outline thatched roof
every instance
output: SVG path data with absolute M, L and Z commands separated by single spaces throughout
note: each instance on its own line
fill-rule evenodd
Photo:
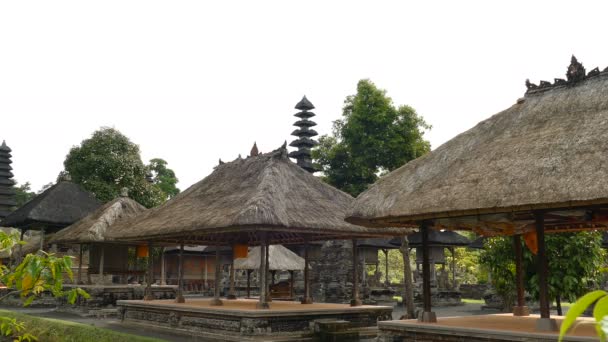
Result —
M 469 244 L 467 247 L 473 249 L 484 249 L 485 247 L 484 243 L 485 243 L 486 238 L 484 237 L 479 237 Z
M 468 246 L 471 242 L 469 239 L 462 235 L 452 231 L 447 231 L 429 230 L 429 246 L 438 247 L 451 247 Z M 410 247 L 418 247 L 422 246 L 422 236 L 420 232 L 413 233 L 415 234 L 408 235 L 408 242 Z M 402 243 L 401 238 L 393 238 L 390 242 L 396 246 L 400 246 Z
M 5 218 L 0 224 L 2 226 L 32 229 L 39 229 L 43 227 L 47 230 L 56 230 L 67 226 L 79 220 L 93 211 L 98 208 L 101 204 L 92 194 L 84 190 L 79 186 L 69 181 L 60 181 L 32 199 Z
M 162 205 L 142 213 L 111 228 L 109 235 L 116 239 L 148 239 L 154 241 L 181 242 L 205 245 L 225 245 L 238 242 L 254 245 L 260 243 L 260 231 L 268 232 L 270 244 L 287 243 L 301 243 L 304 237 L 321 240 L 334 237 L 345 238 L 404 234 L 403 230 L 398 229 L 376 230 L 353 225 L 344 221 L 345 213 L 354 201 L 351 196 L 334 188 L 302 169 L 289 159 L 285 145 L 278 150 L 218 165 L 213 173 Z
M 350 222 L 371 226 L 417 226 L 421 220 L 434 220 L 434 228 L 473 229 L 487 235 L 520 232 L 533 227 L 532 210 L 586 208 L 593 205 L 591 213 L 582 210 L 556 211 L 546 217 L 546 228 L 569 229 L 583 225 L 587 228 L 607 224 L 605 213 L 608 207 L 608 145 L 608 71 L 589 74 L 586 79 L 562 85 L 561 81 L 543 91 L 530 91 L 513 106 L 483 121 L 424 156 L 410 162 L 385 176 L 358 197 L 347 219 Z
M 56 233 L 53 239 L 48 242 L 53 243 L 76 243 L 81 244 L 92 243 L 113 242 L 106 235 L 108 228 L 114 224 L 126 218 L 131 217 L 146 210 L 147 209 L 135 201 L 127 197 L 120 197 L 105 204 L 90 214 L 73 224 L 63 229 Z
M 287 248 L 281 245 L 269 245 L 268 258 L 269 270 L 304 270 L 305 266 L 305 260 Z M 246 258 L 234 259 L 234 265 L 235 269 L 247 269 L 251 270 L 260 268 L 260 252 L 261 248 L 258 246 L 250 249 Z

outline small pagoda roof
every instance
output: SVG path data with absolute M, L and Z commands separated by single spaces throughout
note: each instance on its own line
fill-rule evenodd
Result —
M 93 212 L 80 220 L 56 233 L 50 243 L 84 243 L 92 243 L 113 242 L 106 235 L 108 228 L 117 222 L 126 218 L 131 217 L 146 210 L 141 204 L 127 197 L 119 197 L 103 205 Z
M 468 246 L 471 242 L 469 239 L 462 235 L 452 231 L 447 231 L 429 230 L 429 246 L 434 247 L 457 247 Z M 419 231 L 408 236 L 409 247 L 422 247 L 422 235 Z M 391 240 L 391 243 L 395 245 L 400 246 L 402 243 L 400 238 L 395 238 Z
M 81 219 L 99 207 L 102 204 L 96 199 L 92 193 L 86 191 L 79 186 L 69 181 L 63 180 L 52 186 L 7 216 L 0 224 L 3 226 L 37 230 L 43 227 L 46 229 L 56 230 L 67 226 Z
M 557 79 L 554 85 L 544 81 L 539 87 L 528 83 L 528 92 L 511 107 L 481 122 L 427 154 L 406 164 L 383 177 L 359 196 L 347 218 L 348 222 L 377 227 L 415 227 L 425 220 L 433 229 L 472 230 L 483 236 L 521 234 L 534 229 L 535 211 L 543 211 L 546 219 L 544 223 L 548 232 L 604 228 L 608 226 L 608 182 L 601 181 L 608 178 L 608 129 L 608 68 L 601 72 L 595 69 L 588 74 L 564 81 Z
M 287 248 L 282 245 L 269 245 L 268 258 L 269 270 L 305 270 L 305 260 Z M 239 269 L 252 270 L 260 268 L 260 253 L 261 247 L 251 247 L 246 258 L 242 258 L 234 259 L 234 265 L 235 269 Z
M 302 100 L 296 104 L 295 108 L 301 110 L 311 110 L 315 108 L 313 104 L 305 97 L 307 96 L 303 96 Z
M 486 238 L 484 237 L 480 237 L 476 239 L 468 245 L 468 248 L 475 249 L 483 249 L 485 248 L 484 243 Z
M 299 167 L 289 159 L 285 145 L 272 152 L 233 161 L 218 165 L 210 175 L 158 207 L 147 210 L 132 218 L 122 221 L 110 229 L 109 236 L 115 239 L 135 240 L 144 238 L 153 241 L 207 245 L 228 245 L 235 243 L 260 244 L 263 234 L 268 234 L 269 244 L 288 243 L 302 243 L 306 240 L 324 240 L 340 238 L 392 236 L 408 233 L 407 229 L 397 228 L 380 230 L 361 227 L 345 222 L 343 217 L 354 200 L 351 196 L 325 183 Z
M 382 238 L 370 238 L 364 239 L 357 240 L 357 247 L 365 247 L 381 249 L 398 249 L 401 244 L 396 245 L 391 243 L 392 239 Z M 401 237 L 397 237 L 393 239 L 400 241 Z

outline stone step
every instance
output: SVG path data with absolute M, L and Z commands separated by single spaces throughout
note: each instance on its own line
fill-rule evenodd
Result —
M 351 326 L 350 322 L 344 320 L 330 319 L 319 319 L 314 321 L 314 329 L 315 333 L 330 332 L 340 332 L 348 330 Z

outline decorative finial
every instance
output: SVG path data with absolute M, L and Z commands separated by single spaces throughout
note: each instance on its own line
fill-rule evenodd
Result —
M 236 159 L 241 160 L 242 158 L 241 154 L 238 154 L 238 158 Z
M 305 95 L 304 95 L 301 101 L 296 104 L 295 109 L 303 110 L 304 111 L 311 110 L 315 108 L 313 104 L 307 99 Z
M 584 66 L 580 63 L 574 55 L 572 55 L 571 59 L 571 63 L 569 66 L 567 70 L 567 74 L 566 74 L 568 82 L 576 82 L 580 81 L 584 79 L 586 74 Z
M 251 157 L 258 156 L 259 152 L 258 149 L 256 142 L 254 142 L 254 144 L 251 150 L 250 155 Z
M 219 160 L 219 164 L 217 165 L 223 165 L 224 163 L 221 159 L 221 157 Z
M 129 196 L 129 189 L 127 187 L 123 187 L 122 189 L 121 187 L 121 191 L 120 196 L 126 198 Z

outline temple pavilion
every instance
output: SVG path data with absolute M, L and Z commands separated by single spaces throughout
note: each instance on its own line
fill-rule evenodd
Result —
M 420 318 L 425 322 L 437 322 L 424 326 L 412 321 L 381 323 L 382 341 L 391 341 L 398 336 L 405 339 L 417 330 L 417 337 L 445 341 L 454 341 L 440 332 L 448 324 L 451 336 L 473 336 L 474 332 L 465 327 L 483 329 L 486 336 L 497 336 L 496 329 L 512 337 L 523 332 L 531 336 L 540 332 L 555 331 L 560 320 L 551 318 L 547 279 L 547 263 L 544 240 L 545 234 L 586 230 L 605 229 L 608 225 L 608 160 L 608 68 L 601 71 L 597 68 L 587 72 L 581 63 L 573 56 L 565 79 L 556 79 L 554 83 L 543 81 L 538 85 L 526 81 L 527 93 L 511 107 L 483 121 L 424 156 L 409 163 L 385 176 L 357 198 L 347 221 L 371 227 L 418 227 L 421 233 L 423 249 L 424 311 Z M 513 236 L 518 289 L 515 317 L 491 317 L 471 319 L 436 319 L 430 304 L 430 274 L 428 244 L 429 234 L 433 230 L 471 230 L 483 236 Z M 525 317 L 530 314 L 523 297 L 523 274 L 521 264 L 522 237 L 537 241 L 537 270 L 540 286 L 540 317 Z

